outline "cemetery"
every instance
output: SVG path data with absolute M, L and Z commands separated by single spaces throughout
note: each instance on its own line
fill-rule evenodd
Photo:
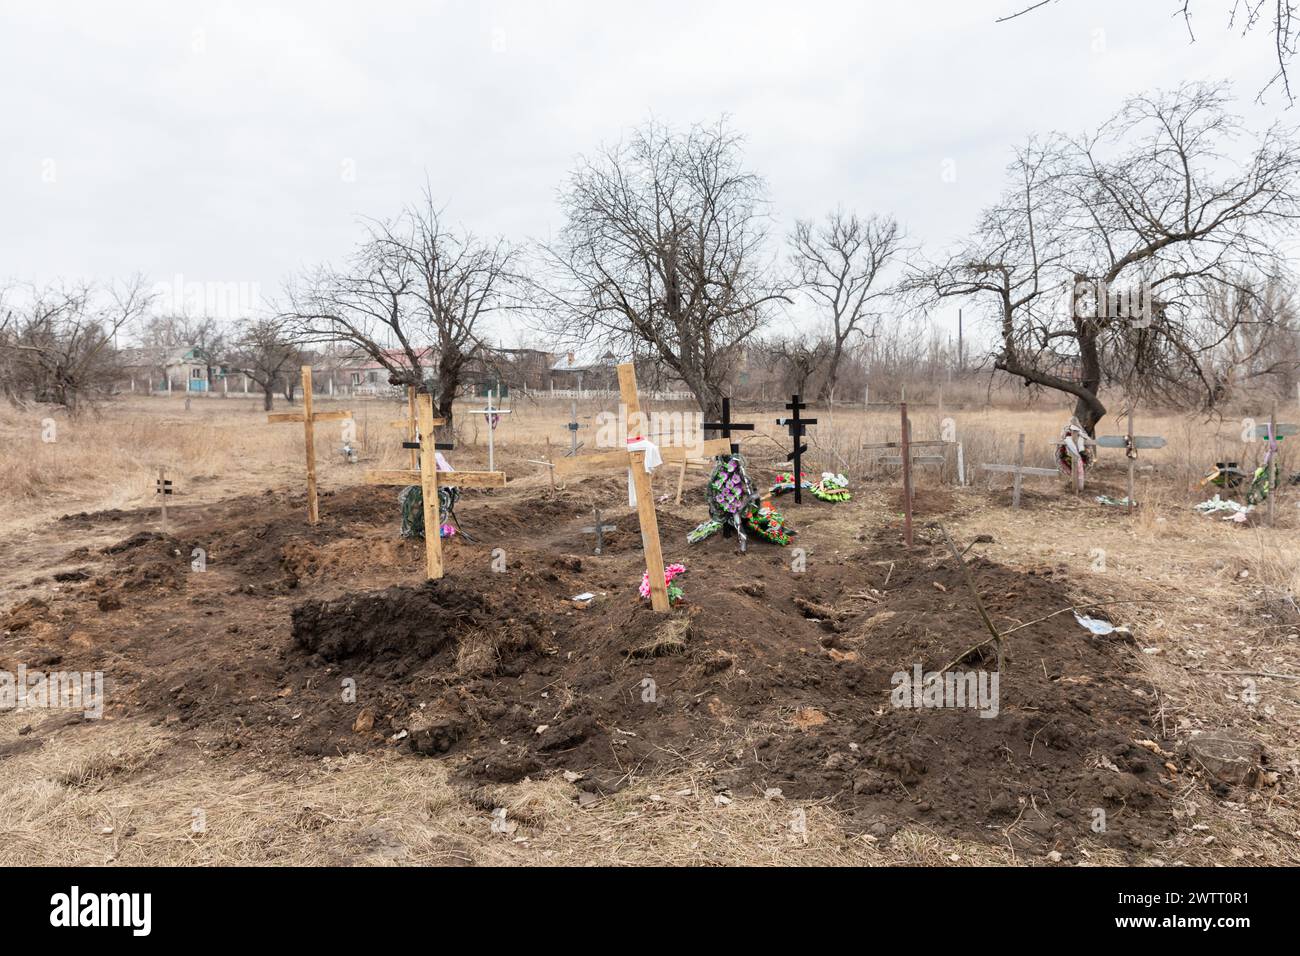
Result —
M 236 930 L 321 902 L 339 866 L 936 867 L 1005 867 L 999 889 L 1056 929 L 1107 921 L 1118 904 L 1094 868 L 1198 868 L 1214 892 L 1243 891 L 1218 868 L 1300 864 L 1300 132 L 1289 68 L 1300 41 L 1292 4 L 1082 3 L 1077 0 L 910 4 L 409 4 L 378 8 L 201 1 L 194 5 L 10 5 L 0 39 L 13 82 L 0 315 L 0 869 L 15 866 L 55 929 L 83 888 L 94 906 L 149 867 L 160 925 L 205 930 L 197 900 Z M 867 889 L 886 912 L 919 913 L 935 899 L 892 870 Z M 1132 898 L 1186 884 L 1119 871 L 1109 880 Z M 248 868 L 218 893 L 201 885 L 207 866 Z M 355 922 L 346 910 L 307 921 L 324 929 Z
M 647 780 L 689 771 L 703 795 L 828 802 L 856 832 L 880 836 L 915 828 L 952 840 L 1042 856 L 1099 806 L 1124 815 L 1123 837 L 1090 839 L 1093 851 L 1128 860 L 1175 836 L 1178 789 L 1208 777 L 1130 676 L 1145 622 L 1162 618 L 1162 602 L 1125 556 L 1125 574 L 1092 574 L 1088 560 L 1029 561 L 998 546 L 1046 521 L 1096 527 L 1126 538 L 1152 520 L 1148 499 L 1165 515 L 1192 509 L 1168 497 L 1174 469 L 1163 437 L 1098 434 L 1097 449 L 1140 449 L 1150 471 L 1134 480 L 1134 458 L 1096 458 L 1078 494 L 1072 467 L 1045 468 L 1056 446 L 1001 435 L 998 454 L 973 451 L 979 431 L 898 403 L 892 413 L 836 407 L 836 434 L 797 395 L 769 407 L 725 401 L 718 422 L 687 412 L 688 432 L 648 441 L 662 415 L 640 402 L 633 365 L 618 368 L 627 447 L 601 448 L 594 435 L 573 456 L 562 453 L 576 408 L 466 403 L 469 415 L 511 422 L 490 439 L 425 442 L 440 426 L 428 393 L 346 409 L 314 397 L 307 366 L 301 410 L 274 414 L 264 426 L 281 487 L 245 496 L 196 496 L 183 465 L 158 476 L 152 507 L 64 515 L 59 547 L 28 551 L 2 622 L 9 654 L 36 663 L 57 651 L 61 667 L 114 669 L 113 717 L 161 720 L 232 760 L 288 766 L 368 754 L 436 761 L 464 794 L 556 778 L 579 808 L 598 805 Z M 990 669 L 1000 676 L 998 720 L 960 709 L 882 708 L 897 674 L 915 665 L 926 675 Z M 797 496 L 791 480 L 797 455 L 807 492 L 836 470 L 852 490 L 839 497 Z M 686 455 L 712 465 L 687 474 L 680 504 L 675 495 Z M 355 465 L 332 450 L 349 436 L 362 456 Z M 1076 616 L 1117 625 L 1101 636 L 1081 628 Z M 1295 498 L 1285 488 L 1276 498 L 1289 525 Z M 1107 509 L 1094 498 L 1108 493 L 1137 506 Z M 969 474 L 951 473 L 958 443 Z M 302 423 L 299 438 L 283 438 L 282 423 Z M 1257 451 L 1268 457 L 1267 422 Z M 1246 462 L 1254 441 L 1232 452 Z M 858 447 L 854 468 L 838 459 Z

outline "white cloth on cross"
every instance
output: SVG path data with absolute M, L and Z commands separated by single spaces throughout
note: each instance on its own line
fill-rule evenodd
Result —
M 644 466 L 647 473 L 651 473 L 664 462 L 661 453 L 657 445 L 647 439 L 629 439 L 627 443 L 627 449 L 629 453 L 638 452 L 645 452 Z M 628 483 L 629 505 L 635 507 L 637 503 L 634 479 L 631 468 L 628 468 Z
M 453 472 L 454 468 L 449 463 L 440 451 L 435 451 L 436 470 L 442 472 Z

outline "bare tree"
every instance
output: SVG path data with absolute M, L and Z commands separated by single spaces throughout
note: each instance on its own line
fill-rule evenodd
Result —
M 1227 112 L 1227 87 L 1187 84 L 1169 93 L 1136 97 L 1096 132 L 1076 139 L 1057 135 L 1019 151 L 1011 167 L 1012 184 L 1002 200 L 985 212 L 972 238 L 944 263 L 924 271 L 922 278 L 938 296 L 971 296 L 988 304 L 1000 336 L 994 367 L 1032 384 L 1074 395 L 1080 421 L 1090 433 L 1107 411 L 1099 396 L 1102 385 L 1119 383 L 1132 394 L 1213 403 L 1216 383 L 1205 361 L 1230 331 L 1208 319 L 1209 296 L 1229 286 L 1248 296 L 1256 286 L 1241 282 L 1241 276 L 1281 277 L 1286 269 L 1276 242 L 1300 211 L 1296 187 L 1300 156 L 1293 142 L 1275 127 L 1254 138 L 1245 160 L 1230 163 L 1224 156 L 1232 142 L 1246 136 L 1238 121 Z
M 1289 80 L 1289 70 L 1300 40 L 1300 21 L 1295 0 L 1219 0 L 1227 9 L 1227 29 L 1238 30 L 1243 36 L 1257 31 L 1265 24 L 1272 43 L 1272 55 L 1277 69 L 1257 95 L 1257 102 L 1262 102 L 1264 96 L 1273 86 L 1280 86 L 1289 105 L 1295 103 Z M 1170 0 L 1175 15 L 1182 17 L 1190 39 L 1194 42 L 1192 0 Z M 1029 0 L 1017 10 L 995 21 L 999 23 L 1010 21 L 1056 2 L 1056 0 Z
M 773 338 L 759 344 L 756 350 L 760 363 L 766 371 L 777 373 L 782 391 L 806 395 L 810 384 L 820 374 L 824 376 L 828 370 L 830 358 L 835 352 L 836 344 L 833 338 L 826 336 L 812 338 L 804 335 L 795 334 L 789 336 Z
M 573 340 L 594 340 L 619 351 L 650 358 L 686 384 L 707 416 L 720 414 L 720 400 L 743 344 L 764 323 L 766 307 L 785 296 L 772 283 L 770 263 L 763 258 L 766 233 L 765 185 L 741 165 L 740 140 L 720 123 L 713 127 L 694 126 L 682 134 L 649 122 L 627 140 L 581 160 L 560 195 L 568 219 L 556 242 L 544 250 L 554 280 L 543 296 L 543 304 L 555 317 L 555 331 Z
M 276 386 L 294 382 L 293 369 L 300 359 L 301 351 L 294 339 L 290 325 L 281 317 L 247 318 L 237 326 L 230 358 L 232 366 L 258 385 L 263 394 L 264 410 L 272 411 Z
M 11 396 L 29 394 L 37 401 L 58 403 L 75 412 L 82 401 L 90 395 L 111 390 L 118 374 L 116 334 L 125 326 L 136 321 L 149 307 L 151 298 L 140 275 L 126 282 L 103 289 L 91 283 L 31 288 L 25 296 L 27 305 L 6 309 L 0 321 L 0 347 L 6 354 L 5 364 L 14 383 L 5 387 Z
M 343 270 L 319 269 L 297 288 L 290 290 L 290 309 L 286 314 L 303 342 L 343 343 L 389 370 L 391 385 L 415 385 L 434 394 L 438 416 L 446 420 L 445 433 L 452 428 L 454 402 L 467 364 L 481 347 L 484 316 L 511 306 L 516 252 L 504 239 L 484 242 L 467 231 L 450 228 L 427 190 L 419 204 L 409 206 L 396 220 L 368 222 L 367 237 Z M 431 365 L 435 371 L 431 382 L 424 373 Z
M 832 396 L 846 344 L 855 336 L 871 336 L 870 327 L 879 314 L 871 311 L 872 304 L 892 291 L 879 285 L 880 274 L 900 250 L 902 238 L 897 222 L 890 216 L 872 215 L 863 220 L 853 213 L 836 210 L 819 223 L 808 220 L 798 220 L 789 241 L 791 258 L 801 289 L 830 315 L 831 347 L 818 397 L 825 401 Z

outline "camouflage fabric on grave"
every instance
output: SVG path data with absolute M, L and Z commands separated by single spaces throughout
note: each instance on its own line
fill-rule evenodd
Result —
M 784 545 L 789 543 L 791 533 L 786 527 L 783 515 L 773 509 L 764 507 L 746 471 L 743 458 L 739 454 L 718 456 L 705 489 L 711 517 L 686 534 L 688 542 L 693 544 L 705 540 L 726 527 L 732 528 L 740 539 L 742 550 L 747 542 L 746 527 L 768 541 Z
M 398 500 L 401 511 L 400 536 L 404 538 L 414 538 L 423 539 L 425 535 L 422 488 L 416 484 L 402 489 L 398 496 Z M 438 486 L 439 514 L 448 519 L 442 523 L 440 536 L 446 538 L 457 534 L 458 522 L 455 515 L 455 504 L 459 497 L 459 489 L 453 486 Z

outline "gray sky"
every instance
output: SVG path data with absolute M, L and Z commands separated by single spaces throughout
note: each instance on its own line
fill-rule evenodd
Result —
M 749 165 L 767 178 L 780 233 L 797 217 L 819 215 L 836 206 L 896 214 L 913 238 L 934 249 L 961 235 L 1001 189 L 1011 146 L 1032 132 L 1082 129 L 1113 113 L 1126 95 L 1187 80 L 1232 78 L 1252 127 L 1291 116 L 1277 95 L 1261 108 L 1251 101 L 1272 73 L 1270 34 L 1239 35 L 1226 30 L 1228 0 L 1195 3 L 1194 44 L 1172 0 L 1063 0 L 1006 24 L 993 23 L 1025 0 L 908 0 L 856 2 L 512 2 L 94 3 L 6 0 L 0 11 L 0 280 L 45 281 L 59 277 L 109 278 L 144 271 L 154 282 L 229 284 L 275 296 L 287 275 L 311 263 L 340 259 L 358 238 L 357 217 L 391 215 L 417 196 L 426 176 L 454 219 L 481 233 L 541 239 L 560 224 L 555 192 L 576 156 L 651 116 L 677 126 L 728 114 L 745 138 Z

